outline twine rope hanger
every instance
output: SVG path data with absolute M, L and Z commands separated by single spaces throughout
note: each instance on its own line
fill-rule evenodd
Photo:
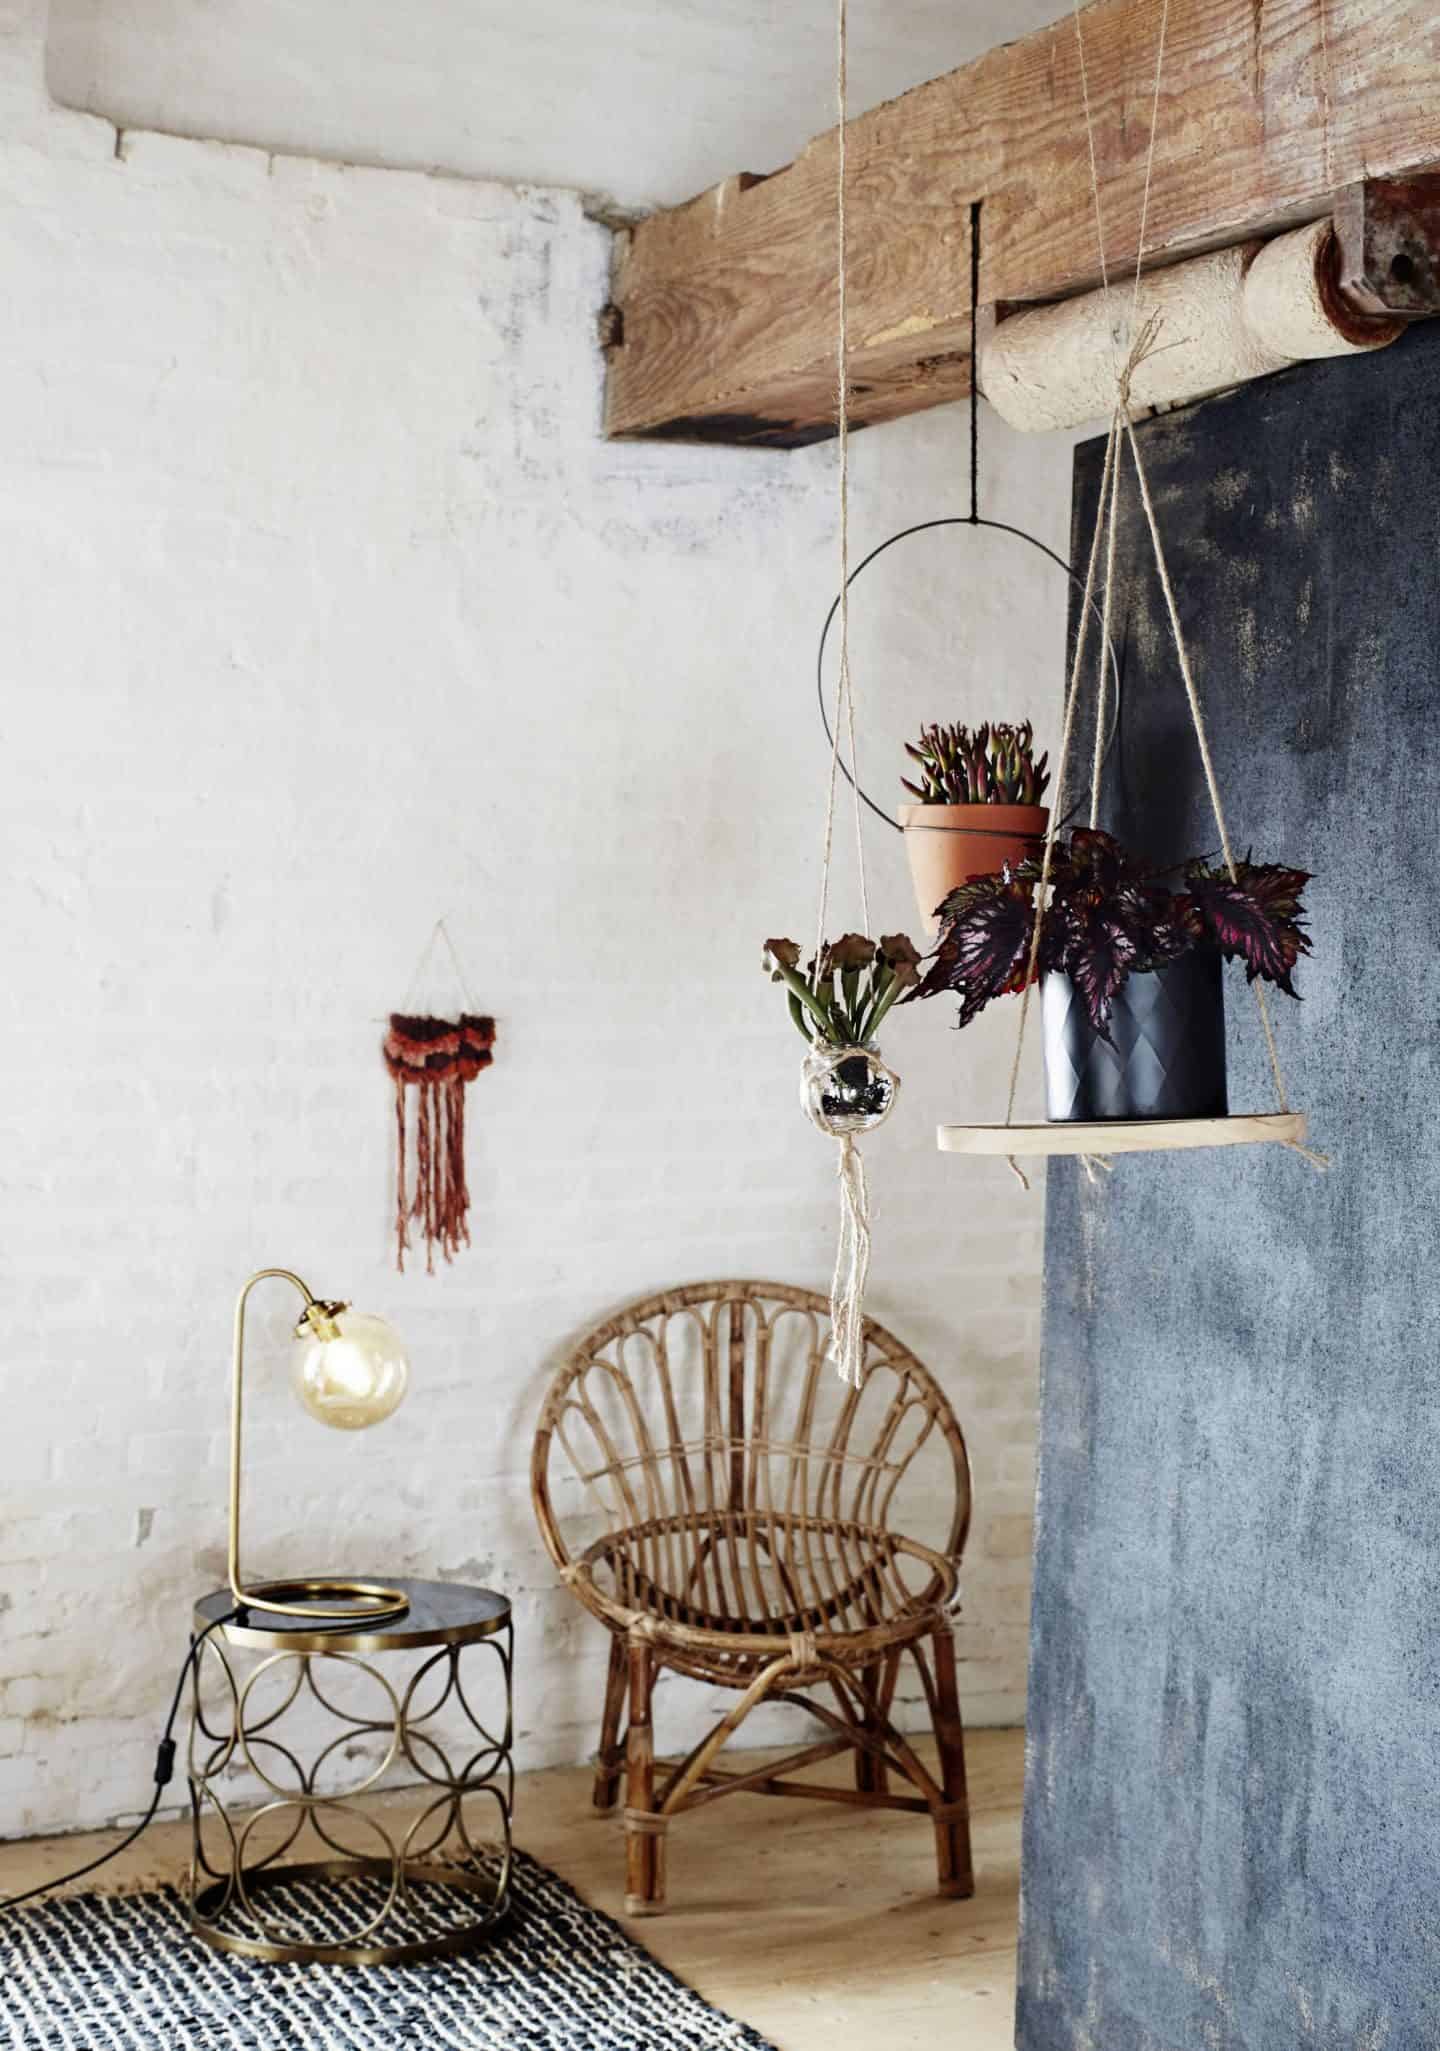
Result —
M 1122 334 L 1117 320 L 1109 328 L 1117 394 L 1108 433 L 1085 586 L 1067 692 L 1051 819 L 1047 832 L 1007 1099 L 1006 1126 L 1013 1124 L 1026 1027 L 1038 961 L 1043 911 L 1048 893 L 1078 699 L 1102 535 L 1107 531 L 1095 751 L 1092 763 L 1090 825 L 1098 824 L 1104 756 L 1102 742 L 1108 680 L 1104 657 L 1108 643 L 1115 579 L 1117 513 L 1126 449 L 1132 459 L 1171 634 L 1226 868 L 1233 882 L 1238 874 L 1204 717 L 1131 408 L 1132 381 L 1140 365 L 1161 346 L 1162 319 L 1157 313 L 1139 324 L 1140 296 L 1155 156 L 1170 0 L 1162 0 L 1134 280 L 1131 294 L 1128 354 L 1121 360 Z M 1093 114 L 1089 90 L 1080 0 L 1072 0 L 1102 287 L 1109 305 L 1112 290 L 1107 258 Z M 1289 1111 L 1289 1101 L 1266 996 L 1258 980 L 1251 980 L 1280 1112 Z M 1319 1171 L 1328 1168 L 1328 1158 L 1294 1139 L 1285 1143 Z M 1080 1156 L 1092 1182 L 1097 1168 L 1110 1169 L 1102 1156 Z M 1013 1155 L 1007 1163 L 1026 1189 L 1030 1183 Z
M 467 1010 L 474 1012 L 476 1007 L 460 957 L 449 930 L 446 916 L 442 915 L 435 923 L 415 967 L 401 1007 L 402 1011 L 409 1011 L 437 944 L 443 941 Z
M 460 994 L 467 1012 L 475 1013 L 476 1006 L 461 959 L 449 931 L 446 914 L 441 916 L 435 923 L 416 963 L 400 1007 L 401 1012 L 409 1013 L 417 995 L 424 975 L 437 944 L 442 940 L 448 952 Z M 371 1018 L 371 1023 L 388 1027 L 392 1013 Z
M 848 214 L 847 210 L 848 0 L 837 0 L 835 97 L 837 120 L 836 215 L 837 302 L 836 401 L 838 476 L 838 540 L 840 575 L 838 701 L 832 741 L 822 839 L 815 957 L 817 966 L 823 954 L 834 845 L 835 809 L 843 722 L 848 747 L 859 889 L 864 929 L 869 936 L 871 923 L 857 759 L 853 684 L 849 644 Z M 837 1164 L 841 1203 L 840 1229 L 830 1295 L 833 1357 L 842 1379 L 858 1388 L 863 1380 L 865 1347 L 863 1300 L 872 1255 L 868 1191 L 862 1155 L 853 1133 L 840 1136 Z
M 848 0 L 837 0 L 836 65 L 837 150 L 836 197 L 837 305 L 836 388 L 838 483 L 838 546 L 840 570 L 838 703 L 832 743 L 823 833 L 816 947 L 817 962 L 823 950 L 833 851 L 835 809 L 843 712 L 849 751 L 859 887 L 865 931 L 869 933 L 870 913 L 857 765 L 853 682 L 850 665 L 849 629 L 848 228 L 847 203 Z

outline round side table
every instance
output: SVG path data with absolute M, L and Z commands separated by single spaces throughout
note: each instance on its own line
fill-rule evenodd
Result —
M 379 1623 L 311 1624 L 254 1608 L 211 1632 L 195 1665 L 188 1768 L 193 1821 L 189 1900 L 192 1930 L 216 1949 L 274 1962 L 365 1964 L 410 1962 L 462 1951 L 482 1941 L 509 1909 L 513 1796 L 513 1633 L 510 1603 L 496 1592 L 461 1584 L 398 1580 L 410 1606 L 402 1617 Z M 197 1634 L 235 1607 L 229 1589 L 207 1595 L 193 1610 Z M 359 1797 L 408 1786 L 419 1797 L 414 1815 Z M 296 1581 L 274 1598 L 303 1601 L 306 1583 Z

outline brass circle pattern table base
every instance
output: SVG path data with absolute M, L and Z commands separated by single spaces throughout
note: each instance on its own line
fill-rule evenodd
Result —
M 208 1638 L 195 1675 L 188 1765 L 194 1834 L 189 1899 L 191 1929 L 211 1947 L 274 1963 L 404 1964 L 457 1953 L 483 1941 L 508 1912 L 512 1862 L 513 1635 L 509 1603 L 488 1590 L 402 1580 L 409 1607 L 403 1616 L 322 1633 L 315 1625 L 254 1609 Z M 404 1788 L 416 1795 L 403 1821 L 359 1797 Z M 197 1628 L 223 1614 L 229 1598 L 220 1592 L 196 1606 Z M 483 1717 L 477 1706 L 482 1685 L 501 1707 Z
M 224 1927 L 223 1919 L 232 1885 L 227 1877 L 197 1891 L 190 1900 L 192 1929 L 213 1948 L 272 1962 L 372 1965 L 413 1963 L 466 1951 L 487 1935 L 508 1911 L 508 1871 L 502 1893 L 501 1876 L 450 1866 L 410 1863 L 406 1867 L 406 1905 L 414 1913 L 417 1888 L 432 1883 L 460 1901 L 472 1896 L 478 1904 L 467 1919 L 425 1936 L 383 1943 L 328 1941 L 315 1934 L 301 1943 L 279 1943 Z M 354 1903 L 346 1897 L 356 1881 L 374 1880 L 388 1901 L 392 1869 L 389 1861 L 333 1860 L 304 1862 L 250 1875 L 246 1884 L 247 1898 L 277 1890 L 290 1902 L 315 1918 L 369 1920 L 369 1903 Z

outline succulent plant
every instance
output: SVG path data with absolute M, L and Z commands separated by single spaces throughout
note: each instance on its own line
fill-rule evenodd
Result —
M 920 766 L 924 780 L 918 784 L 903 778 L 903 787 L 923 804 L 1039 804 L 1049 783 L 1048 758 L 1042 755 L 1038 764 L 1033 759 L 1033 727 L 1028 720 L 1018 725 L 982 723 L 973 733 L 963 724 L 923 726 L 917 743 L 906 743 L 906 754 Z
M 791 939 L 773 938 L 764 942 L 764 964 L 774 981 L 788 985 L 791 1018 L 807 1042 L 817 1038 L 828 1045 L 864 1047 L 873 1039 L 883 1019 L 905 989 L 919 982 L 920 953 L 905 934 L 883 935 L 878 942 L 852 932 L 824 945 L 818 963 L 814 957 L 801 969 L 801 947 Z
M 1301 954 L 1310 952 L 1301 899 L 1308 872 L 1245 860 L 1236 864 L 1236 875 L 1198 860 L 1185 865 L 1185 890 L 1173 891 L 1160 881 L 1161 872 L 1132 856 L 1107 833 L 1078 828 L 1053 851 L 1050 901 L 1043 914 L 1037 970 L 1065 972 L 1072 980 L 1094 1029 L 1108 1040 L 1112 1001 L 1129 974 L 1149 971 L 1192 950 L 1206 948 L 1245 963 L 1248 979 L 1262 978 L 1295 997 L 1291 974 Z M 913 993 L 917 999 L 951 991 L 961 997 L 960 1025 L 967 1025 L 995 996 L 1023 989 L 1033 940 L 1036 898 L 1043 864 L 1033 859 L 994 875 L 975 878 L 953 891 L 939 907 L 940 937 L 928 971 Z

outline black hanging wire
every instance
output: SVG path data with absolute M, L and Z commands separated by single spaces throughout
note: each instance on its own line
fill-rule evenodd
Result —
M 978 322 L 980 279 L 980 229 L 982 201 L 978 199 L 970 204 L 971 352 L 969 403 L 970 469 L 970 525 L 979 525 L 979 399 L 978 368 Z
M 1034 535 L 1007 522 L 982 517 L 979 508 L 980 441 L 979 426 L 978 331 L 979 326 L 982 200 L 976 199 L 970 207 L 970 240 L 971 330 L 969 412 L 970 502 L 968 514 L 936 517 L 899 530 L 868 553 L 852 569 L 846 581 L 847 591 L 878 556 L 910 537 L 939 527 L 966 526 L 1007 534 L 1037 550 L 1065 573 L 1074 588 L 1083 594 L 1085 580 L 1067 560 Z M 826 741 L 833 751 L 834 740 L 825 698 L 825 657 L 829 635 L 842 601 L 838 593 L 828 609 L 819 638 L 816 668 L 817 700 Z M 1101 760 L 1108 761 L 1118 730 L 1121 711 L 1121 674 L 1112 638 L 1105 654 L 1111 669 L 1113 713 Z M 861 786 L 855 786 L 861 799 L 871 812 L 896 831 L 903 831 L 899 821 L 882 808 Z M 1059 822 L 1062 829 L 1080 813 L 1086 799 L 1083 792 Z M 1093 595 L 1089 606 L 1094 619 L 1103 629 L 1103 617 Z M 848 783 L 855 782 L 840 752 L 837 765 Z

